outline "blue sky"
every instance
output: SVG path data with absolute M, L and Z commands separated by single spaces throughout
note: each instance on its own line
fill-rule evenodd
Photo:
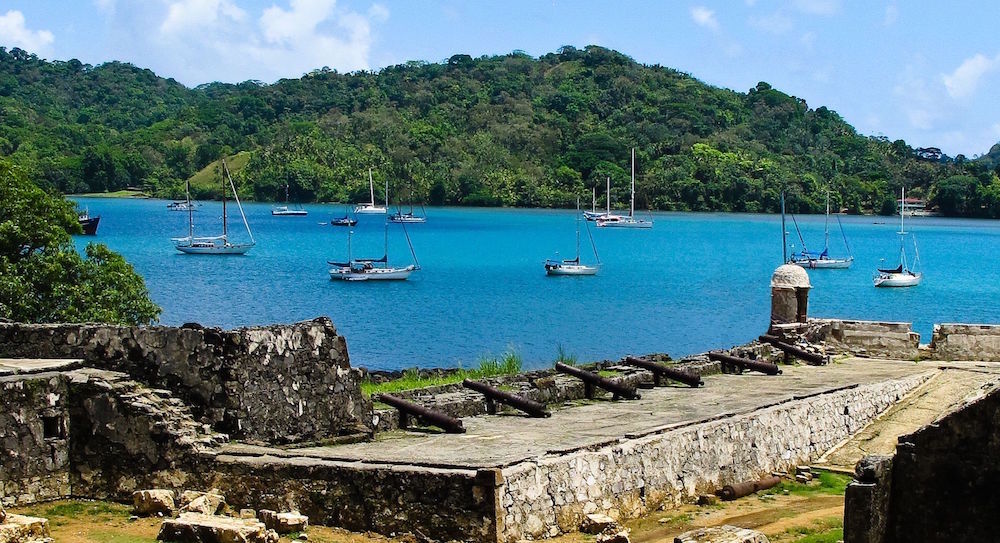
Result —
M 580 48 L 592 43 L 617 50 L 644 64 L 658 64 L 682 70 L 709 84 L 745 92 L 760 80 L 807 101 L 811 108 L 823 105 L 836 110 L 863 134 L 905 139 L 912 146 L 938 146 L 950 155 L 977 156 L 1000 140 L 1000 34 L 995 27 L 1000 18 L 1000 2 L 956 2 L 836 0 L 627 1 L 553 0 L 397 0 L 0 0 L 0 46 L 22 48 L 50 60 L 77 59 L 94 65 L 111 60 L 127 61 L 191 86 L 214 81 L 235 82 L 253 79 L 270 83 L 326 66 L 343 72 L 379 68 L 412 60 L 441 61 L 456 53 L 491 55 L 521 50 L 535 57 L 569 44 Z

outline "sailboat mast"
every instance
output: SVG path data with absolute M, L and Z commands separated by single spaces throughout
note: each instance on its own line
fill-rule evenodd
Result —
M 608 175 L 607 180 L 606 198 L 607 210 L 607 215 L 611 216 L 610 215 L 610 178 Z
M 592 188 L 592 212 L 596 214 L 596 186 Z
M 222 217 L 223 229 L 223 237 L 224 241 L 228 241 L 227 220 L 226 193 L 226 180 L 223 176 L 222 183 L 222 201 L 223 213 Z M 228 174 L 228 170 L 226 166 L 224 159 L 223 161 L 223 165 L 226 173 Z
M 576 260 L 579 265 L 580 259 L 580 227 L 579 229 L 580 221 L 580 206 L 579 195 L 577 201 L 576 226 Z
M 783 191 L 781 194 L 781 221 L 782 235 L 783 257 L 783 264 L 788 263 L 787 246 L 787 234 L 785 218 L 785 195 Z
M 369 168 L 369 172 L 370 190 L 371 205 L 374 207 L 375 204 L 374 195 L 373 183 L 372 170 L 373 169 Z
M 387 209 L 389 205 L 388 194 L 388 180 L 386 177 L 385 183 L 385 187 L 384 191 L 385 195 L 385 206 Z
M 635 183 L 635 151 L 633 147 L 631 150 L 631 186 L 630 207 L 629 218 L 633 217 L 634 213 L 634 205 Z
M 829 227 L 830 205 L 830 200 L 829 191 L 827 191 L 826 208 L 825 230 L 824 247 L 824 251 L 828 251 L 829 247 Z
M 191 204 L 190 191 L 190 181 L 188 178 L 186 181 L 186 201 L 188 214 L 189 224 L 189 238 L 193 241 L 193 209 Z

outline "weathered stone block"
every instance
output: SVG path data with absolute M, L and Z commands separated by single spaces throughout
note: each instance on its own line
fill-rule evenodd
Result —
M 768 539 L 763 533 L 752 530 L 729 525 L 725 525 L 717 527 L 704 528 L 688 531 L 674 538 L 674 543 L 769 543 Z
M 150 489 L 146 490 L 137 491 L 132 494 L 133 504 L 133 513 L 140 516 L 148 516 L 158 514 L 171 515 L 175 512 L 176 508 L 173 491 L 164 489 Z
M 609 516 L 602 514 L 588 514 L 584 519 L 579 528 L 581 532 L 588 534 L 598 534 L 618 526 L 615 520 Z
M 51 541 L 48 526 L 48 521 L 43 518 L 33 517 L 13 514 L 9 514 L 0 525 L 0 543 L 17 543 L 33 541 Z
M 284 534 L 303 531 L 308 526 L 308 518 L 304 515 L 294 512 L 288 512 L 278 513 L 272 510 L 261 510 L 258 514 L 258 519 L 262 522 L 270 529 L 274 530 L 279 534 Z
M 630 543 L 629 535 L 630 531 L 627 529 L 618 529 L 598 534 L 594 539 L 595 543 Z
M 263 523 L 252 519 L 243 519 L 202 514 L 198 513 L 182 513 L 178 518 L 165 520 L 161 526 L 157 539 L 163 541 L 170 541 L 186 543 L 277 543 L 279 539 L 278 534 L 272 530 L 267 529 Z
M 182 504 L 181 512 L 187 512 L 198 513 L 208 515 L 216 515 L 225 507 L 226 501 L 223 495 L 214 489 L 208 492 L 185 491 L 182 495 Z

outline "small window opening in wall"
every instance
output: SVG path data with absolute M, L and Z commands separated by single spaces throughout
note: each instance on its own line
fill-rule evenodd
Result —
M 849 415 L 849 406 L 847 405 L 844 406 L 843 414 L 845 415 Z
M 63 438 L 64 436 L 62 421 L 61 416 L 42 416 L 43 430 L 43 435 L 45 439 L 56 438 Z

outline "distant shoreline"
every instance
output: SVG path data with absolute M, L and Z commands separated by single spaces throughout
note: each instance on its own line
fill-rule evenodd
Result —
M 125 199 L 151 199 L 150 195 L 141 191 L 135 190 L 118 190 L 120 191 L 109 192 L 87 193 L 67 194 L 68 197 L 106 198 Z

